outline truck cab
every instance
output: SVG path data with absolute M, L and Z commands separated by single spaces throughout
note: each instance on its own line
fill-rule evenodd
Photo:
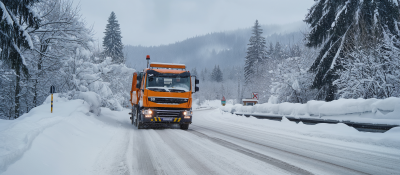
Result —
M 131 113 L 131 123 L 139 128 L 160 127 L 171 124 L 179 124 L 181 129 L 187 130 L 192 121 L 192 117 L 193 113 L 192 108 L 192 94 L 200 89 L 195 85 L 200 82 L 186 70 L 186 66 L 182 64 L 154 63 L 151 63 L 150 66 L 139 73 L 134 73 L 133 77 L 131 95 L 132 112 Z

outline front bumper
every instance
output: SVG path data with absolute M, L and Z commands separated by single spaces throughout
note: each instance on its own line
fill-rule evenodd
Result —
M 157 109 L 149 109 L 153 112 L 152 113 L 150 118 L 149 115 L 143 115 L 142 121 L 144 122 L 142 123 L 167 123 L 184 124 L 188 124 L 192 123 L 192 115 L 186 115 L 186 118 L 185 115 L 183 113 L 188 110 L 175 110 Z

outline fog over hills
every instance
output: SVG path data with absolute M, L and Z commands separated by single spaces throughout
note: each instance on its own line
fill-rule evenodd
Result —
M 180 63 L 187 65 L 189 70 L 195 67 L 199 69 L 207 67 L 214 67 L 214 65 L 219 65 L 223 68 L 229 66 L 243 66 L 246 54 L 247 46 L 252 32 L 250 26 L 249 28 L 230 31 L 211 33 L 186 39 L 186 40 L 167 45 L 153 46 L 149 47 L 125 45 L 124 52 L 127 66 L 135 68 L 138 70 L 143 69 L 146 65 L 145 57 L 150 54 L 152 62 Z M 301 22 L 284 25 L 264 25 L 262 26 L 264 33 L 262 34 L 266 37 L 267 45 L 269 47 L 271 42 L 275 46 L 276 42 L 288 47 L 293 43 L 297 43 L 303 40 L 304 36 L 303 32 L 307 30 L 306 23 Z

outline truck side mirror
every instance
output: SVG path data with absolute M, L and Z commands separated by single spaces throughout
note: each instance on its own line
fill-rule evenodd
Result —
M 195 92 L 198 92 L 199 91 L 199 87 L 196 86 L 199 84 L 199 79 L 195 79 Z
M 137 81 L 136 88 L 139 89 L 140 87 L 140 83 L 138 79 Z
M 197 92 L 198 91 L 198 87 L 195 85 L 199 84 L 199 80 L 195 77 L 197 76 L 193 76 L 189 77 L 191 78 L 191 87 L 192 93 Z

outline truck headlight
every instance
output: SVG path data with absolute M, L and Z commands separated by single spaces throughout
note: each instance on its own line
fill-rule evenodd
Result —
M 184 119 L 190 119 L 192 117 L 190 116 L 184 116 Z
M 146 115 L 150 115 L 154 112 L 152 110 L 148 109 L 149 110 L 144 110 L 143 109 L 142 114 Z
M 183 114 L 185 116 L 192 116 L 193 112 L 194 111 L 184 111 Z

